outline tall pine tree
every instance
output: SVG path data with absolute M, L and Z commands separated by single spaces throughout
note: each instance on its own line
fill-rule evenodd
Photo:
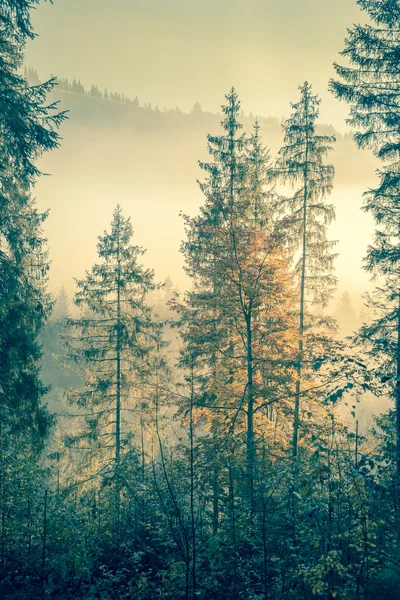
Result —
M 121 461 L 129 428 L 123 426 L 123 416 L 129 408 L 129 402 L 139 411 L 149 379 L 149 354 L 160 346 L 160 324 L 156 322 L 147 301 L 147 295 L 156 288 L 153 271 L 142 266 L 139 261 L 144 252 L 143 248 L 130 244 L 133 232 L 130 220 L 123 216 L 121 207 L 117 206 L 114 212 L 110 231 L 100 236 L 97 248 L 101 262 L 93 266 L 83 280 L 77 281 L 78 291 L 75 297 L 75 304 L 82 310 L 82 317 L 69 320 L 70 333 L 68 341 L 71 357 L 87 364 L 86 381 L 84 387 L 71 391 L 70 400 L 86 409 L 85 428 L 70 440 L 71 444 L 76 443 L 92 450 L 89 456 L 97 465 L 97 472 L 110 477 L 115 482 L 116 500 L 116 520 L 119 528 L 121 485 Z
M 42 439 L 47 429 L 48 419 L 41 400 L 45 390 L 40 380 L 38 365 L 40 350 L 37 337 L 50 309 L 50 301 L 46 291 L 48 263 L 46 249 L 46 241 L 43 237 L 42 225 L 47 213 L 39 214 L 30 190 L 40 173 L 35 163 L 37 158 L 44 152 L 55 148 L 58 144 L 57 129 L 65 115 L 57 112 L 56 106 L 45 103 L 47 94 L 54 84 L 54 80 L 38 86 L 29 87 L 20 73 L 26 39 L 34 37 L 30 23 L 30 10 L 35 2 L 7 0 L 0 5 L 0 249 L 0 413 L 1 431 L 18 431 L 33 435 L 37 440 Z
M 275 198 L 274 187 L 268 175 L 271 170 L 269 154 L 262 144 L 257 122 L 250 139 L 237 135 L 241 127 L 237 120 L 240 107 L 235 93 L 231 90 L 223 110 L 227 117 L 222 124 L 223 136 L 209 136 L 211 162 L 203 166 L 208 176 L 201 188 L 206 198 L 199 215 L 186 221 L 187 240 L 183 245 L 187 271 L 193 282 L 193 290 L 186 295 L 186 304 L 180 309 L 182 319 L 187 324 L 185 339 L 189 349 L 203 360 L 203 388 L 202 406 L 211 412 L 210 423 L 215 438 L 221 440 L 221 430 L 237 446 L 240 439 L 237 461 L 244 460 L 243 466 L 247 474 L 247 498 L 250 503 L 250 518 L 254 513 L 254 485 L 257 469 L 257 456 L 256 440 L 261 438 L 269 426 L 265 424 L 267 409 L 281 396 L 287 396 L 287 384 L 291 379 L 291 369 L 288 365 L 293 356 L 293 325 L 290 318 L 292 298 L 292 284 L 288 269 L 288 260 L 281 248 L 282 236 L 276 229 Z
M 315 319 L 310 311 L 310 304 L 315 305 L 326 306 L 336 282 L 332 274 L 334 256 L 331 251 L 333 244 L 326 239 L 326 228 L 334 217 L 334 208 L 325 202 L 325 198 L 332 190 L 334 171 L 333 166 L 324 164 L 324 160 L 335 139 L 328 136 L 318 135 L 316 131 L 320 100 L 312 92 L 311 84 L 305 82 L 300 88 L 300 100 L 292 106 L 293 112 L 283 125 L 284 137 L 284 144 L 280 151 L 276 166 L 276 175 L 282 182 L 298 186 L 293 196 L 284 203 L 286 218 L 282 221 L 286 231 L 289 248 L 298 259 L 296 266 L 299 290 L 299 345 L 293 431 L 293 457 L 297 458 L 300 421 L 300 409 L 305 358 L 310 361 L 310 349 L 307 345 L 307 333 Z
M 378 172 L 378 185 L 364 194 L 364 209 L 375 218 L 376 230 L 373 244 L 369 246 L 364 266 L 379 282 L 372 305 L 376 311 L 374 323 L 362 328 L 360 337 L 368 346 L 379 374 L 385 373 L 384 379 L 389 385 L 388 390 L 395 401 L 396 439 L 395 475 L 395 493 L 397 543 L 400 548 L 400 288 L 399 273 L 400 251 L 400 101 L 399 47 L 400 39 L 400 4 L 398 0 L 358 0 L 359 7 L 370 17 L 370 22 L 364 25 L 357 25 L 349 30 L 342 56 L 348 61 L 346 65 L 334 64 L 339 79 L 331 82 L 330 86 L 333 93 L 351 105 L 349 123 L 355 130 L 354 139 L 359 148 L 369 148 L 383 162 Z

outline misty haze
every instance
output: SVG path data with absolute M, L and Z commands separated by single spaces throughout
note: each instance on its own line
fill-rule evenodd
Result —
M 256 0 L 242 1 L 145 0 L 0 0 L 0 599 L 126 600 L 397 600 L 400 596 L 400 157 L 399 0 Z

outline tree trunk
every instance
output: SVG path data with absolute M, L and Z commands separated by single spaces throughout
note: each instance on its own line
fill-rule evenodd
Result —
M 303 212 L 303 227 L 302 250 L 301 269 L 300 292 L 299 331 L 299 352 L 297 374 L 294 415 L 293 438 L 293 444 L 292 448 L 293 458 L 296 459 L 298 455 L 298 440 L 299 436 L 301 383 L 303 363 L 304 338 L 304 323 L 305 301 L 305 284 L 307 248 L 307 214 L 308 180 L 308 158 L 309 148 L 308 133 L 306 133 L 305 165 L 304 172 Z
M 6 509 L 6 484 L 5 480 L 6 476 L 5 444 L 3 437 L 3 427 L 1 419 L 0 422 L 0 445 L 1 457 L 0 480 L 0 491 L 1 513 L 1 565 L 4 566 L 5 562 L 5 547 L 6 529 L 6 525 L 5 521 L 6 517 L 5 513 Z
M 191 522 L 192 544 L 192 595 L 195 600 L 196 596 L 197 586 L 196 574 L 196 564 L 197 558 L 196 554 L 197 550 L 196 543 L 196 533 L 195 510 L 195 484 L 194 461 L 194 428 L 193 415 L 194 393 L 194 360 L 192 356 L 191 373 L 190 409 L 190 490 L 190 510 Z
M 119 239 L 118 242 L 117 267 L 117 329 L 116 352 L 116 406 L 115 417 L 116 421 L 115 426 L 115 465 L 116 487 L 116 509 L 117 531 L 117 546 L 119 550 L 120 536 L 120 505 L 121 501 L 120 468 L 121 425 L 121 285 Z
M 251 528 L 253 528 L 254 506 L 254 397 L 253 374 L 253 354 L 252 341 L 251 318 L 251 313 L 249 313 L 246 318 L 247 350 L 247 462 L 248 478 L 249 492 L 250 518 Z
M 43 585 L 44 583 L 45 568 L 46 560 L 46 555 L 47 533 L 47 507 L 48 491 L 46 488 L 44 496 L 43 523 L 43 528 L 42 551 L 42 569 Z
M 396 520 L 397 544 L 398 549 L 400 549 L 400 294 L 397 314 L 397 340 L 396 373 L 395 403 L 396 417 L 396 461 L 395 484 L 395 502 L 396 512 L 395 516 Z
M 237 584 L 237 541 L 236 520 L 235 491 L 233 473 L 233 466 L 235 463 L 234 448 L 232 448 L 228 464 L 229 486 L 229 500 L 231 516 L 232 549 L 233 555 L 232 559 L 233 561 L 232 586 L 232 592 L 233 598 L 236 598 Z M 235 443 L 232 439 L 231 444 Z
M 212 519 L 213 535 L 217 534 L 219 526 L 219 477 L 218 468 L 216 464 L 214 465 L 213 480 L 213 484 L 212 507 Z
M 267 550 L 266 527 L 266 516 L 267 506 L 266 499 L 263 499 L 262 535 L 263 549 L 263 574 L 264 596 L 264 600 L 269 600 L 268 587 L 268 579 L 267 556 Z

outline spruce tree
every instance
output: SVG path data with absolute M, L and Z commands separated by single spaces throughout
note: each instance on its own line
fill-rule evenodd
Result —
M 300 100 L 292 106 L 293 112 L 283 125 L 284 137 L 284 144 L 279 153 L 276 165 L 276 175 L 283 182 L 298 187 L 291 198 L 285 201 L 283 205 L 286 215 L 282 223 L 287 235 L 288 247 L 295 257 L 299 256 L 296 266 L 299 294 L 299 345 L 293 431 L 292 457 L 297 458 L 298 448 L 303 371 L 305 356 L 311 349 L 307 347 L 307 334 L 315 320 L 310 311 L 310 305 L 326 307 L 336 282 L 332 274 L 334 256 L 331 251 L 333 243 L 327 240 L 327 226 L 334 218 L 334 206 L 326 204 L 325 197 L 332 191 L 334 167 L 323 163 L 335 139 L 329 136 L 318 135 L 316 131 L 320 100 L 312 92 L 311 84 L 305 82 L 300 88 Z
M 364 25 L 357 25 L 349 30 L 342 55 L 347 61 L 346 65 L 334 64 L 339 79 L 330 83 L 331 92 L 351 105 L 351 110 L 348 122 L 355 130 L 354 139 L 359 148 L 370 148 L 383 164 L 378 171 L 378 185 L 364 194 L 364 209 L 374 217 L 376 224 L 375 237 L 367 252 L 365 267 L 378 281 L 378 286 L 370 303 L 376 314 L 372 324 L 361 329 L 360 338 L 367 345 L 376 365 L 376 372 L 385 374 L 384 380 L 389 384 L 389 392 L 395 400 L 396 430 L 395 488 L 396 526 L 398 543 L 400 547 L 400 286 L 399 276 L 400 246 L 400 134 L 398 125 L 400 116 L 400 78 L 398 66 L 398 49 L 400 41 L 400 4 L 398 0 L 358 0 L 359 7 L 370 17 L 370 22 Z
M 293 350 L 293 325 L 291 321 L 292 286 L 285 251 L 280 248 L 283 237 L 276 229 L 276 202 L 274 188 L 269 175 L 271 168 L 269 153 L 262 144 L 257 122 L 250 139 L 238 134 L 242 126 L 237 121 L 240 107 L 235 91 L 227 95 L 228 105 L 222 108 L 227 117 L 222 124 L 225 131 L 222 136 L 209 136 L 210 151 L 213 161 L 202 165 L 208 175 L 201 188 L 206 198 L 199 215 L 186 221 L 187 240 L 183 245 L 187 271 L 193 282 L 193 290 L 186 295 L 185 305 L 180 308 L 181 318 L 186 326 L 185 341 L 190 352 L 196 351 L 196 362 L 203 381 L 202 408 L 210 412 L 210 426 L 216 441 L 221 442 L 221 432 L 225 431 L 227 446 L 236 447 L 236 459 L 231 466 L 234 471 L 243 459 L 247 484 L 239 490 L 247 496 L 251 523 L 254 515 L 254 486 L 256 474 L 256 439 L 264 435 L 266 407 L 274 404 L 287 390 L 286 386 L 291 377 L 290 362 Z M 232 511 L 235 503 L 234 497 L 228 510 Z
M 20 74 L 26 38 L 34 36 L 30 23 L 30 10 L 35 2 L 6 0 L 0 8 L 0 244 L 0 386 L 2 430 L 21 431 L 32 435 L 38 440 L 43 438 L 48 425 L 48 418 L 41 402 L 42 397 L 46 390 L 40 380 L 38 365 L 40 350 L 37 338 L 51 307 L 50 299 L 46 292 L 48 263 L 45 240 L 42 231 L 42 225 L 47 213 L 39 214 L 30 190 L 40 173 L 36 165 L 37 158 L 44 152 L 55 148 L 58 144 L 57 129 L 65 115 L 57 112 L 56 106 L 46 104 L 46 95 L 54 85 L 54 80 L 31 88 Z
M 221 227 L 229 217 L 229 207 L 232 207 L 241 185 L 241 181 L 245 168 L 245 158 L 243 150 L 246 141 L 238 118 L 240 113 L 240 101 L 234 88 L 225 96 L 227 102 L 222 107 L 223 119 L 221 123 L 222 133 L 218 136 L 208 135 L 208 150 L 211 161 L 199 163 L 206 176 L 204 181 L 198 184 L 205 197 L 205 201 L 196 220 L 185 216 L 187 239 L 182 245 L 182 251 L 186 259 L 185 270 L 194 283 L 194 292 L 187 297 L 181 321 L 191 321 L 193 315 L 199 314 L 199 318 L 191 329 L 191 339 L 187 341 L 193 353 L 193 343 L 199 346 L 199 355 L 196 360 L 196 365 L 200 363 L 207 376 L 207 382 L 204 377 L 203 404 L 217 403 L 218 393 L 222 385 L 219 374 L 227 361 L 225 356 L 217 349 L 230 344 L 230 334 L 221 322 L 220 313 L 221 284 L 216 266 L 223 250 L 223 244 L 220 239 Z M 213 518 L 215 532 L 218 528 L 219 516 L 219 504 L 221 469 L 220 465 L 216 465 L 213 480 Z M 219 433 L 230 419 L 229 410 L 219 413 L 224 422 L 219 423 L 213 418 L 214 427 L 213 436 L 218 440 Z M 203 319 L 207 320 L 207 329 L 201 334 L 204 326 Z
M 246 141 L 244 133 L 239 134 L 243 127 L 238 119 L 240 112 L 240 101 L 235 89 L 231 88 L 230 92 L 225 96 L 227 104 L 221 107 L 224 117 L 221 123 L 223 134 L 218 136 L 208 135 L 208 152 L 213 160 L 209 163 L 200 162 L 200 166 L 208 175 L 206 181 L 199 186 L 205 195 L 215 194 L 219 192 L 218 207 L 222 215 L 226 214 L 233 206 L 235 198 L 240 191 L 241 183 L 245 170 L 243 159 L 243 152 Z
M 349 292 L 346 291 L 340 296 L 335 315 L 341 332 L 343 336 L 349 335 L 354 332 L 357 328 L 358 322 L 358 317 L 355 311 Z
M 139 261 L 144 252 L 143 248 L 130 244 L 133 233 L 130 219 L 123 216 L 121 207 L 117 206 L 114 212 L 110 230 L 99 237 L 97 248 L 100 262 L 92 267 L 83 280 L 77 280 L 78 291 L 75 296 L 75 305 L 81 309 L 81 317 L 68 320 L 70 330 L 68 342 L 71 357 L 87 364 L 85 387 L 70 391 L 70 400 L 86 409 L 85 428 L 70 440 L 70 444 L 77 443 L 92 449 L 89 458 L 100 464 L 97 472 L 112 478 L 115 482 L 116 498 L 116 518 L 118 526 L 120 518 L 121 470 L 121 460 L 129 430 L 123 427 L 123 416 L 129 408 L 127 403 L 138 403 L 144 397 L 149 375 L 149 355 L 160 346 L 160 326 L 155 320 L 147 303 L 147 295 L 156 288 L 153 271 L 142 266 Z M 135 407 L 140 412 L 140 404 Z
M 68 294 L 63 284 L 56 299 L 54 307 L 52 313 L 52 319 L 55 320 L 64 321 L 71 317 L 70 310 L 70 303 Z

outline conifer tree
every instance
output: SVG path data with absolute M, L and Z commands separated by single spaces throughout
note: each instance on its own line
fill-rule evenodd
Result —
M 188 240 L 182 244 L 182 251 L 187 258 L 185 269 L 195 283 L 199 278 L 199 290 L 195 290 L 195 295 L 202 302 L 203 296 L 206 303 L 206 308 L 209 312 L 208 321 L 210 325 L 203 346 L 203 355 L 209 362 L 211 382 L 216 378 L 217 362 L 222 360 L 222 356 L 217 357 L 217 348 L 229 339 L 229 333 L 220 325 L 219 310 L 219 301 L 221 297 L 220 282 L 216 266 L 225 249 L 220 238 L 223 224 L 229 220 L 229 214 L 240 191 L 245 170 L 245 156 L 243 151 L 245 144 L 245 135 L 240 133 L 242 126 L 237 119 L 240 112 L 240 101 L 233 87 L 226 96 L 226 105 L 221 106 L 224 117 L 221 123 L 223 133 L 219 136 L 208 135 L 208 151 L 212 160 L 208 163 L 199 162 L 200 166 L 206 173 L 206 180 L 198 184 L 205 197 L 205 203 L 200 212 L 200 216 L 195 221 L 185 216 Z
M 241 179 L 245 169 L 245 157 L 243 153 L 246 138 L 241 132 L 242 126 L 238 119 L 240 112 L 240 101 L 233 87 L 226 96 L 226 104 L 222 107 L 223 119 L 221 123 L 223 131 L 219 136 L 208 135 L 208 149 L 211 159 L 209 163 L 199 163 L 206 175 L 205 181 L 198 184 L 206 199 L 198 218 L 194 220 L 185 217 L 188 240 L 182 244 L 182 252 L 187 257 L 185 269 L 195 284 L 193 294 L 188 297 L 182 320 L 191 320 L 193 314 L 199 313 L 198 325 L 191 329 L 195 339 L 188 341 L 193 353 L 193 343 L 200 345 L 198 362 L 202 363 L 202 369 L 208 373 L 208 381 L 203 393 L 203 403 L 218 397 L 218 391 L 221 387 L 218 374 L 226 360 L 218 348 L 229 343 L 229 332 L 222 325 L 220 318 L 220 300 L 221 296 L 220 283 L 216 266 L 223 250 L 220 241 L 221 226 L 229 217 L 228 208 L 232 206 L 241 185 Z M 218 527 L 218 506 L 220 467 L 217 466 L 214 475 L 213 489 L 214 501 L 214 522 Z M 202 332 L 201 319 L 206 319 L 208 327 L 204 335 L 198 336 Z M 215 419 L 213 424 L 220 429 Z M 225 420 L 229 420 L 225 412 Z
M 247 192 L 250 196 L 253 209 L 253 216 L 255 224 L 262 229 L 271 232 L 275 224 L 274 219 L 276 220 L 276 205 L 275 192 L 272 175 L 272 162 L 269 150 L 263 144 L 260 132 L 260 124 L 258 119 L 256 119 L 251 136 L 246 147 L 247 162 L 246 169 L 246 182 Z
M 70 310 L 70 303 L 68 294 L 63 284 L 56 299 L 51 318 L 57 320 L 63 321 L 71 317 Z
M 339 327 L 343 335 L 349 335 L 356 330 L 358 323 L 358 318 L 356 313 L 349 293 L 346 291 L 340 296 L 336 311 L 335 316 L 338 322 Z
M 155 287 L 153 271 L 142 266 L 139 261 L 144 252 L 142 248 L 131 244 L 132 227 L 129 219 L 123 216 L 121 207 L 117 206 L 114 212 L 110 231 L 99 237 L 97 248 L 101 262 L 93 266 L 83 280 L 77 281 L 78 291 L 75 297 L 75 303 L 82 311 L 82 317 L 69 320 L 70 333 L 68 342 L 72 358 L 82 361 L 88 366 L 84 388 L 71 391 L 70 400 L 87 409 L 86 429 L 72 439 L 69 443 L 92 442 L 93 458 L 101 461 L 100 470 L 114 479 L 116 492 L 116 518 L 119 525 L 121 481 L 121 458 L 128 431 L 123 429 L 123 412 L 128 409 L 127 402 L 140 399 L 144 393 L 149 366 L 149 356 L 160 344 L 160 325 L 156 322 L 146 301 L 147 296 Z
M 211 374 L 204 381 L 203 403 L 211 412 L 215 410 L 220 419 L 211 418 L 217 439 L 222 423 L 232 434 L 235 430 L 244 434 L 245 464 L 251 518 L 253 514 L 253 494 L 256 465 L 256 428 L 260 433 L 264 407 L 273 402 L 290 379 L 290 369 L 280 367 L 292 357 L 292 326 L 290 320 L 290 306 L 292 299 L 291 283 L 285 254 L 280 249 L 281 236 L 276 231 L 275 199 L 273 187 L 267 175 L 271 168 L 268 151 L 263 147 L 257 122 L 249 140 L 237 135 L 241 127 L 237 119 L 241 107 L 233 89 L 227 97 L 228 104 L 222 108 L 226 118 L 222 123 L 225 133 L 221 136 L 209 136 L 209 148 L 214 161 L 202 165 L 209 177 L 200 186 L 206 198 L 198 217 L 186 220 L 187 241 L 183 245 L 187 270 L 194 283 L 194 290 L 186 295 L 186 305 L 180 309 L 182 318 L 190 323 L 189 334 L 186 340 L 192 350 L 195 346 L 203 360 L 203 367 Z
M 47 213 L 39 214 L 30 190 L 40 173 L 35 163 L 37 158 L 44 152 L 55 148 L 58 144 L 57 129 L 65 115 L 57 112 L 56 105 L 46 105 L 46 96 L 54 85 L 54 80 L 31 88 L 20 74 L 26 38 L 34 36 L 30 22 L 30 10 L 36 2 L 5 0 L 0 7 L 0 247 L 0 374 L 1 419 L 3 426 L 33 434 L 36 439 L 42 438 L 48 425 L 47 413 L 41 405 L 41 399 L 46 390 L 40 381 L 38 363 L 40 352 L 37 337 L 51 307 L 46 287 L 48 265 L 45 240 L 42 231 L 42 225 Z
M 383 162 L 378 172 L 378 185 L 364 194 L 364 210 L 372 214 L 376 223 L 375 237 L 367 252 L 365 268 L 374 277 L 383 278 L 384 285 L 380 282 L 370 303 L 376 312 L 374 323 L 361 329 L 360 339 L 364 340 L 375 359 L 382 357 L 377 366 L 377 372 L 386 374 L 384 380 L 389 382 L 389 391 L 395 401 L 396 430 L 395 488 L 396 524 L 398 543 L 400 547 L 400 283 L 399 279 L 400 243 L 399 227 L 400 217 L 400 137 L 398 125 L 400 116 L 400 80 L 398 61 L 400 4 L 398 0 L 358 0 L 359 7 L 369 16 L 370 22 L 364 25 L 357 25 L 349 30 L 342 55 L 348 62 L 345 66 L 334 63 L 339 79 L 331 82 L 331 92 L 351 105 L 349 123 L 355 130 L 354 139 L 359 148 L 369 148 Z
M 238 120 L 240 112 L 240 101 L 234 88 L 225 96 L 227 104 L 221 107 L 224 117 L 221 123 L 223 134 L 218 136 L 208 135 L 208 151 L 212 159 L 211 163 L 199 162 L 200 166 L 206 173 L 206 180 L 200 184 L 200 189 L 206 197 L 212 199 L 214 204 L 212 216 L 217 223 L 221 223 L 225 217 L 229 218 L 229 212 L 233 207 L 234 202 L 240 191 L 246 168 L 244 156 L 244 151 L 246 140 L 244 133 L 239 134 L 243 126 Z
M 306 346 L 306 334 L 310 329 L 313 319 L 309 309 L 310 304 L 315 305 L 326 306 L 336 283 L 332 270 L 334 256 L 331 251 L 333 244 L 327 240 L 326 229 L 334 217 L 334 207 L 326 203 L 325 198 L 332 190 L 334 171 L 333 166 L 324 164 L 324 160 L 335 138 L 316 134 L 316 124 L 319 114 L 320 101 L 317 96 L 313 95 L 311 85 L 306 82 L 300 88 L 300 100 L 292 106 L 293 112 L 283 125 L 284 137 L 284 145 L 280 150 L 276 166 L 276 174 L 282 182 L 298 186 L 293 196 L 284 203 L 286 217 L 283 221 L 289 247 L 294 255 L 300 254 L 296 267 L 299 289 L 299 346 L 293 432 L 293 458 L 297 457 L 298 447 L 303 370 L 305 352 L 311 351 Z

